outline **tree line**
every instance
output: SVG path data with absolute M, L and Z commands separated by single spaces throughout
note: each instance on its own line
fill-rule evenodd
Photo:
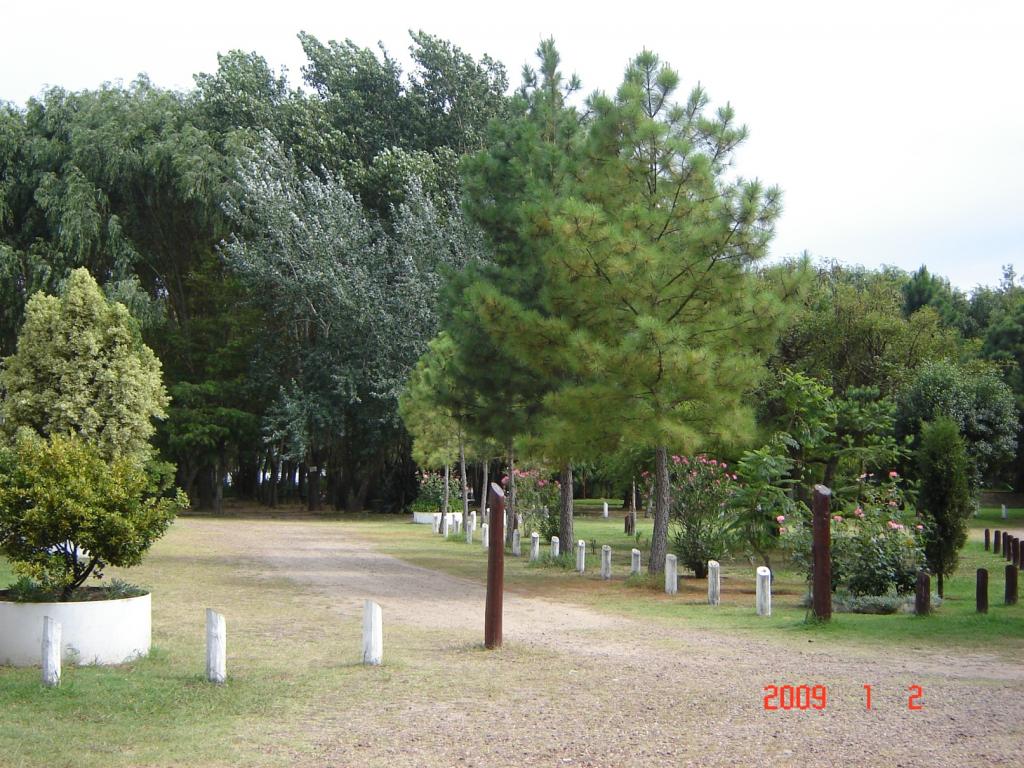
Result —
M 655 526 L 651 563 L 660 563 L 666 548 L 672 455 L 711 452 L 762 467 L 772 483 L 793 482 L 792 495 L 820 480 L 840 489 L 887 465 L 913 472 L 909 455 L 926 423 L 940 415 L 953 419 L 965 441 L 971 487 L 1018 481 L 1022 466 L 1016 438 L 1024 388 L 1024 290 L 1010 268 L 999 286 L 963 293 L 931 273 L 765 260 L 783 200 L 780 189 L 735 174 L 733 156 L 748 134 L 729 104 L 715 108 L 701 87 L 682 92 L 680 76 L 650 51 L 631 60 L 616 92 L 582 95 L 581 79 L 563 73 L 555 43 L 546 40 L 513 92 L 502 64 L 421 32 L 411 34 L 411 70 L 404 73 L 389 52 L 299 35 L 307 60 L 300 89 L 255 53 L 229 52 L 186 93 L 162 89 L 145 78 L 77 93 L 53 87 L 25 105 L 0 108 L 0 357 L 13 354 L 30 296 L 61 293 L 74 268 L 86 267 L 109 298 L 125 304 L 162 364 L 170 400 L 155 441 L 196 508 L 217 508 L 224 492 L 274 505 L 287 498 L 344 509 L 404 510 L 418 493 L 418 467 L 460 465 L 464 504 L 500 472 L 514 488 L 521 467 L 559 481 L 559 534 L 572 542 L 573 497 L 583 472 L 624 496 L 647 471 Z

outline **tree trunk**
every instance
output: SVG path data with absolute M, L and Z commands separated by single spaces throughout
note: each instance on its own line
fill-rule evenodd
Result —
M 486 513 L 487 501 L 489 494 L 489 460 L 485 459 L 483 462 L 482 473 L 482 481 L 481 492 L 479 502 L 480 523 L 484 522 Z
M 561 544 L 562 552 L 570 552 L 575 542 L 573 519 L 574 514 L 573 501 L 573 471 L 571 463 L 567 463 L 562 468 L 560 474 L 560 499 L 559 522 L 559 537 Z
M 460 430 L 459 449 L 460 473 L 462 488 L 462 498 L 463 526 L 467 526 L 469 519 L 469 491 L 467 481 L 464 441 Z
M 278 505 L 279 491 L 278 480 L 281 461 L 277 453 L 273 453 L 270 458 L 270 476 L 267 482 L 267 505 L 273 509 Z
M 215 485 L 215 467 L 211 465 L 207 464 L 200 469 L 197 479 L 198 501 L 197 509 L 204 511 L 213 511 L 214 507 Z
M 937 575 L 937 591 L 939 599 L 944 597 L 944 585 L 943 574 L 940 570 Z
M 444 482 L 442 504 L 442 509 L 441 511 L 442 515 L 447 515 L 449 511 L 450 487 L 450 476 L 449 465 L 446 463 L 444 470 Z
M 649 560 L 649 574 L 662 573 L 667 550 L 667 540 L 670 499 L 670 486 L 667 447 L 661 446 L 656 449 L 656 464 L 654 514 L 654 527 L 651 544 L 651 552 Z
M 509 451 L 509 480 L 508 487 L 509 491 L 506 509 L 505 540 L 507 546 L 511 546 L 514 531 L 516 526 L 517 516 L 516 483 L 515 478 L 515 461 L 514 450 L 510 444 Z
M 320 511 L 321 507 L 320 474 L 319 455 L 315 452 L 311 452 L 308 472 L 307 509 L 311 512 Z

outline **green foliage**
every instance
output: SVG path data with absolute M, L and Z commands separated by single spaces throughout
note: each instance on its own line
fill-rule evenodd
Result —
M 846 512 L 833 514 L 831 521 L 832 589 L 846 591 L 856 596 L 879 596 L 894 591 L 901 594 L 914 590 L 917 573 L 923 563 L 922 537 L 923 524 L 911 515 L 897 475 L 892 471 L 887 477 L 877 481 L 867 476 L 863 477 L 857 499 Z M 793 564 L 809 578 L 812 570 L 812 530 L 809 510 L 795 516 L 778 518 L 782 544 L 790 553 Z
M 737 492 L 736 475 L 729 472 L 726 463 L 702 455 L 691 457 L 672 456 L 670 468 L 672 503 L 669 521 L 672 546 L 681 563 L 693 570 L 698 579 L 706 577 L 708 560 L 721 560 L 728 552 L 733 542 L 734 516 L 731 509 Z
M 42 435 L 62 435 L 72 431 L 96 446 L 105 459 L 126 454 L 144 459 L 150 455 L 149 441 L 155 429 L 151 420 L 164 417 L 168 398 L 162 383 L 160 363 L 140 337 L 139 331 L 123 305 L 108 302 L 86 269 L 73 271 L 65 293 L 60 298 L 37 295 L 30 300 L 15 354 L 5 359 L 0 379 L 4 397 L 0 404 L 3 430 L 11 437 L 18 428 L 27 427 Z
M 729 503 L 736 516 L 729 529 L 739 543 L 745 544 L 750 551 L 760 556 L 769 567 L 769 552 L 776 547 L 778 528 L 775 520 L 780 516 L 787 517 L 801 513 L 802 502 L 793 498 L 792 487 L 796 481 L 790 477 L 795 464 L 787 453 L 787 442 L 791 443 L 789 436 L 779 433 L 768 444 L 757 449 L 744 452 L 734 466 L 734 472 L 739 479 Z
M 118 454 L 108 459 L 93 445 L 75 435 L 54 434 L 45 439 L 26 429 L 20 430 L 12 447 L 0 447 L 0 552 L 13 561 L 16 571 L 37 580 L 43 589 L 59 593 L 64 601 L 92 575 L 100 578 L 106 565 L 126 567 L 138 564 L 148 547 L 166 531 L 177 511 L 187 504 L 183 494 L 164 495 L 170 486 L 166 468 L 145 466 L 136 454 Z
M 976 366 L 969 367 L 935 362 L 924 365 L 901 396 L 899 406 L 898 433 L 913 436 L 919 443 L 924 423 L 939 418 L 948 418 L 954 422 L 965 442 L 969 464 L 969 488 L 975 493 L 984 481 L 993 481 L 1000 469 L 1013 459 L 1017 449 L 1018 415 L 1012 391 L 991 368 Z
M 968 463 L 964 441 L 954 421 L 945 416 L 923 425 L 920 446 L 917 453 L 917 468 L 920 484 L 918 506 L 926 521 L 924 528 L 924 549 L 929 569 L 939 575 L 939 594 L 943 596 L 943 577 L 953 573 L 957 564 L 959 551 L 965 543 L 967 534 L 967 522 L 971 509 L 968 487 Z

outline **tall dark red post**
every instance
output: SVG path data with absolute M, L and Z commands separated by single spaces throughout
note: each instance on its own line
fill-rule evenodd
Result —
M 487 581 L 485 611 L 485 648 L 490 649 L 500 648 L 502 643 L 503 586 L 504 572 L 504 541 L 505 499 L 503 489 L 497 483 L 491 483 L 491 506 L 489 537 Z
M 986 528 L 984 531 L 984 547 L 985 551 L 990 551 L 991 545 L 990 533 L 990 529 Z
M 812 546 L 813 568 L 812 605 L 815 618 L 824 621 L 830 620 L 832 611 L 831 586 L 830 525 L 830 511 L 829 507 L 831 492 L 829 488 L 823 485 L 815 485 L 813 493 L 812 505 L 813 517 L 813 542 Z

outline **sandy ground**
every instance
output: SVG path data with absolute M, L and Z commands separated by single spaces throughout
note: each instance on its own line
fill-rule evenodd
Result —
M 1019 765 L 1024 748 L 1024 665 L 982 653 L 946 654 L 929 649 L 880 653 L 828 647 L 823 643 L 757 641 L 688 627 L 668 627 L 601 614 L 583 606 L 506 594 L 504 649 L 496 654 L 480 650 L 484 594 L 482 585 L 418 567 L 375 551 L 351 525 L 208 522 L 207 527 L 243 562 L 258 558 L 264 573 L 293 580 L 347 617 L 360 616 L 363 598 L 377 599 L 384 611 L 386 648 L 397 645 L 418 674 L 382 671 L 380 693 L 371 701 L 349 701 L 341 691 L 335 700 L 312 703 L 308 723 L 317 747 L 310 766 L 981 766 Z M 829 699 L 825 710 L 765 711 L 763 687 L 769 685 L 826 685 Z M 922 686 L 921 711 L 908 710 L 908 686 Z M 873 709 L 865 709 L 863 684 L 872 684 Z

